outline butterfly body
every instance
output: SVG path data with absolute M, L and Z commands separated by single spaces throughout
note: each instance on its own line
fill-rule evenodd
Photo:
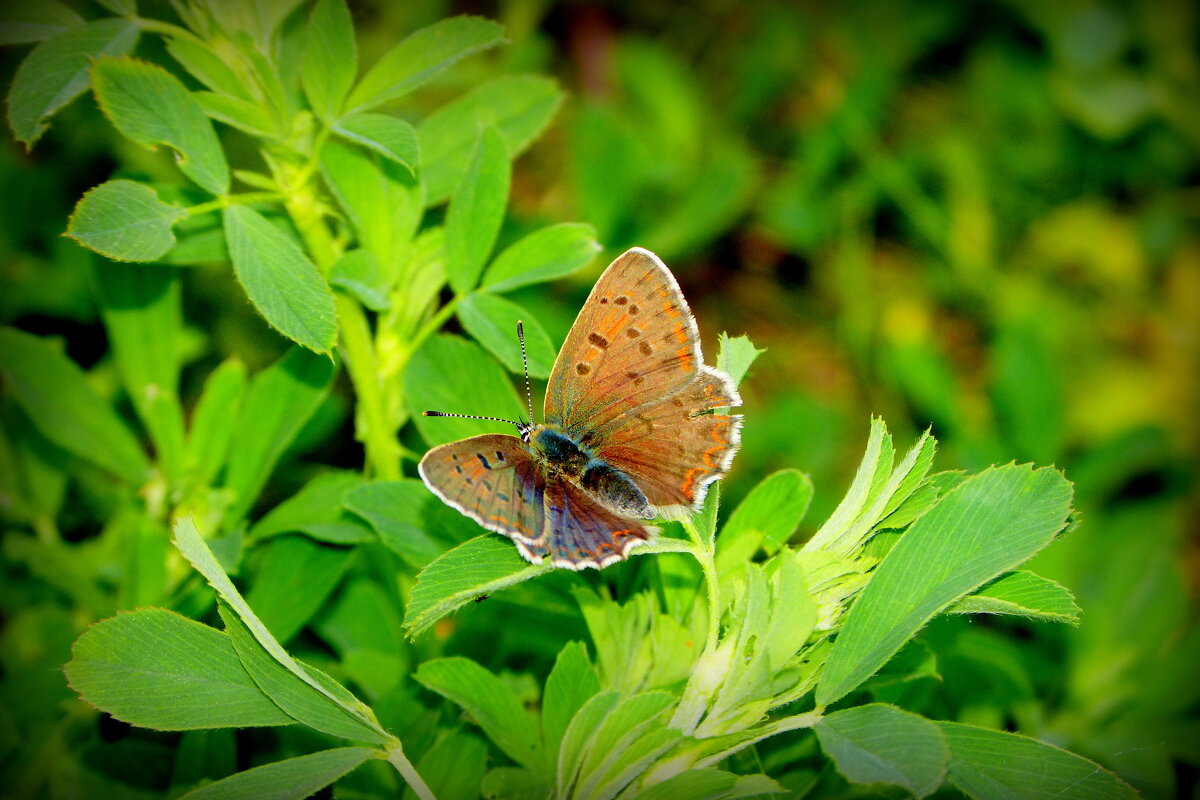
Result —
M 547 388 L 544 424 L 516 423 L 520 437 L 498 434 L 477 436 L 431 449 L 418 466 L 423 481 L 445 502 L 487 528 L 512 538 L 524 558 L 539 564 L 548 555 L 556 566 L 574 569 L 601 568 L 625 557 L 632 547 L 650 540 L 658 531 L 645 520 L 685 516 L 700 508 L 707 486 L 725 473 L 738 446 L 741 418 L 726 411 L 741 402 L 729 376 L 703 363 L 695 322 L 671 273 L 654 254 L 636 247 L 615 260 L 596 283 L 554 365 Z

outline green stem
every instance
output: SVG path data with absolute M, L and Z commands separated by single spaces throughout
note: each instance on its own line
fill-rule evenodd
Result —
M 245 205 L 258 203 L 277 202 L 284 199 L 284 195 L 276 192 L 258 192 L 236 195 L 224 195 L 213 200 L 192 206 L 185 209 L 189 216 L 195 216 L 217 210 L 222 210 L 233 205 Z
M 708 631 L 705 652 L 710 652 L 716 649 L 720 634 L 720 598 L 719 581 L 716 570 L 714 552 L 707 544 L 691 518 L 686 518 L 682 523 L 693 545 L 691 552 L 700 564 L 705 580 L 708 603 Z
M 400 454 L 398 443 L 388 419 L 371 332 L 363 309 L 354 299 L 339 293 L 336 299 L 340 326 L 340 347 L 359 402 L 359 437 L 366 449 L 367 459 L 377 477 L 384 480 L 396 480 L 402 477 L 399 466 Z
M 387 761 L 393 765 L 421 800 L 436 800 L 436 797 L 407 758 L 400 743 L 398 739 L 386 751 Z
M 339 323 L 339 346 L 358 400 L 358 437 L 364 444 L 368 463 L 377 478 L 395 481 L 401 477 L 398 444 L 387 414 L 372 332 L 364 310 L 355 299 L 337 292 L 335 300 Z M 293 190 L 286 203 L 288 211 L 322 274 L 327 274 L 337 259 L 337 249 L 312 195 L 304 186 Z

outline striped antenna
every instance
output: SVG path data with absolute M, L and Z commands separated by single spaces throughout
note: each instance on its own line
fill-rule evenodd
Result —
M 527 392 L 527 398 L 529 414 L 529 420 L 532 425 L 533 421 L 533 408 L 527 357 L 523 327 L 523 321 L 518 320 L 517 325 L 517 333 L 520 344 Z
M 516 421 L 488 416 L 470 415 L 429 410 L 423 411 L 423 416 L 430 417 L 445 417 L 460 418 L 502 422 L 513 425 L 519 428 L 523 427 L 525 423 Z

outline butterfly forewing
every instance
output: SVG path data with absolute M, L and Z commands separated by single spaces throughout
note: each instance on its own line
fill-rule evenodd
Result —
M 575 322 L 556 361 L 548 383 L 545 407 L 546 419 L 574 435 L 599 441 L 614 427 L 622 425 L 622 416 L 680 390 L 694 378 L 702 364 L 696 324 L 672 274 L 654 254 L 636 247 L 615 260 L 598 281 Z
M 445 502 L 489 529 L 531 544 L 541 537 L 545 517 L 542 500 L 544 481 L 526 446 L 517 437 L 489 433 L 433 448 L 421 460 L 418 470 L 425 484 Z
M 641 407 L 611 431 L 597 451 L 597 456 L 632 478 L 660 517 L 674 517 L 691 512 L 701 503 L 708 485 L 725 474 L 739 445 L 741 416 L 711 412 L 741 404 L 728 376 L 710 367 L 704 367 L 683 389 L 658 402 Z

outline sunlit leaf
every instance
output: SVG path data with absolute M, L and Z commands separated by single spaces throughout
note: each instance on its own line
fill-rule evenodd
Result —
M 199 104 L 178 79 L 159 66 L 133 59 L 104 57 L 96 61 L 92 67 L 92 79 L 97 100 L 107 116 L 122 134 L 148 148 L 166 144 L 177 152 L 177 165 L 187 176 L 212 194 L 223 194 L 229 190 L 230 174 L 224 152 L 211 124 Z
M 64 668 L 69 684 L 88 702 L 121 720 L 137 725 L 162 730 L 183 730 L 219 727 L 243 727 L 291 724 L 294 720 L 282 712 L 257 686 L 242 665 L 227 635 L 165 609 L 149 608 L 121 614 L 93 625 L 75 643 L 71 660 Z
M 130 52 L 138 40 L 139 28 L 128 20 L 111 18 L 98 20 L 69 28 L 58 35 L 43 41 L 30 52 L 18 67 L 7 97 L 7 119 L 16 139 L 31 148 L 48 127 L 48 120 L 60 109 L 88 88 L 90 82 L 89 69 L 94 58 L 106 55 L 113 56 Z M 26 4 L 31 8 L 39 4 Z
M 153 261 L 164 255 L 176 244 L 173 225 L 188 215 L 183 209 L 160 200 L 152 188 L 130 180 L 113 180 L 97 186 L 85 194 L 76 206 L 68 225 L 67 234 L 86 247 L 112 259 L 122 261 Z

